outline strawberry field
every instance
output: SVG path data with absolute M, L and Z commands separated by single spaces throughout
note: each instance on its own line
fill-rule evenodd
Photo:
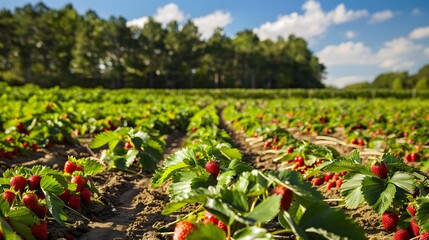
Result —
M 298 91 L 220 91 L 194 90 L 184 91 L 162 90 L 42 89 L 30 85 L 23 87 L 4 87 L 0 99 L 0 209 L 1 239 L 214 239 L 429 239 L 429 175 L 427 170 L 429 166 L 429 101 L 424 99 L 370 98 L 357 99 L 340 93 L 305 93 Z

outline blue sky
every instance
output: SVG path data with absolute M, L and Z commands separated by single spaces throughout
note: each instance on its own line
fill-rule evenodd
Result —
M 304 37 L 309 43 L 309 47 L 327 67 L 327 73 L 326 84 L 341 87 L 351 83 L 365 80 L 370 81 L 380 73 L 388 71 L 408 71 L 413 74 L 422 66 L 429 63 L 429 0 L 366 0 L 352 1 L 328 0 L 324 1 L 310 0 L 303 1 L 293 0 L 252 0 L 242 1 L 220 0 L 179 1 L 155 0 L 125 0 L 121 1 L 85 0 L 72 1 L 73 6 L 82 14 L 89 9 L 95 10 L 100 17 L 107 18 L 112 15 L 125 17 L 131 25 L 143 25 L 149 15 L 161 22 L 167 22 L 173 19 L 183 23 L 189 19 L 194 20 L 204 38 L 208 38 L 215 27 L 223 27 L 226 33 L 230 36 L 244 29 L 251 29 L 262 39 L 270 38 L 274 39 L 280 36 L 286 37 L 291 33 Z M 27 3 L 36 3 L 40 1 L 18 0 L 1 0 L 0 8 L 7 8 L 11 9 L 22 6 Z M 47 0 L 43 3 L 52 8 L 60 8 L 70 1 L 56 0 Z

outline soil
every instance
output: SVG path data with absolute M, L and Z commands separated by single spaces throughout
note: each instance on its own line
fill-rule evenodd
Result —
M 187 213 L 193 206 L 183 210 L 175 215 L 164 216 L 160 213 L 169 200 L 168 193 L 168 185 L 155 189 L 150 188 L 150 179 L 153 175 L 144 172 L 132 173 L 106 171 L 92 178 L 100 192 L 100 203 L 94 201 L 88 206 L 82 206 L 82 215 L 78 215 L 72 212 L 67 212 L 71 217 L 72 224 L 65 228 L 54 224 L 49 225 L 50 239 L 61 239 L 68 233 L 75 238 L 84 240 L 97 239 L 136 239 L 159 240 L 170 239 L 174 226 L 173 224 L 177 217 Z M 30 167 L 37 164 L 43 164 L 58 169 L 62 169 L 69 156 L 99 158 L 100 152 L 92 152 L 87 145 L 91 138 L 85 138 L 75 146 L 56 146 L 45 149 L 40 149 L 35 153 L 28 153 L 12 159 L 0 159 L 0 173 L 10 167 L 21 165 Z M 221 125 L 231 136 L 235 147 L 239 148 L 243 156 L 244 161 L 261 170 L 278 170 L 282 165 L 271 161 L 276 157 L 275 153 L 268 154 L 264 153 L 262 146 L 258 147 L 251 146 L 245 141 L 246 137 L 244 133 L 235 131 L 223 118 L 220 110 Z M 358 222 L 358 224 L 367 229 L 367 238 L 372 239 L 391 239 L 393 235 L 388 235 L 382 228 L 380 218 L 373 210 L 366 206 L 355 210 L 345 210 L 345 212 Z M 175 131 L 165 139 L 167 143 L 165 157 L 179 150 L 187 136 L 184 132 Z M 322 185 L 319 189 L 327 199 L 336 199 L 340 198 L 338 189 L 326 191 Z M 333 146 L 342 154 L 348 154 L 354 147 L 333 144 Z M 309 136 L 297 136 L 301 140 Z M 267 227 L 277 228 L 272 223 Z M 315 137 L 310 137 L 310 141 L 315 141 Z M 284 239 L 293 239 L 293 237 L 285 237 Z M 329 204 L 337 205 L 335 201 Z

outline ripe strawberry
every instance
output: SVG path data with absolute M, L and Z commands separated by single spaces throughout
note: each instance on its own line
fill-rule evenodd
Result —
M 3 199 L 7 201 L 8 201 L 10 206 L 12 205 L 14 200 L 15 200 L 16 196 L 14 192 L 7 190 L 3 192 Z
M 362 138 L 358 138 L 357 141 L 359 146 L 364 146 L 365 144 L 364 140 Z
M 79 175 L 76 175 L 72 177 L 71 182 L 72 183 L 73 183 L 77 184 L 76 191 L 81 191 L 84 187 L 86 183 L 86 179 L 83 177 Z
M 407 162 L 412 162 L 411 154 L 409 152 L 407 155 L 406 153 L 404 157 Z
M 207 211 L 206 210 L 203 221 L 204 224 L 213 223 L 215 225 L 217 225 L 219 221 L 213 214 Z
M 42 204 L 38 204 L 36 208 L 31 210 L 37 215 L 35 216 L 37 216 L 42 219 L 45 218 L 46 214 L 47 214 L 47 210 L 48 210 L 46 205 Z
M 219 228 L 225 231 L 226 234 L 227 232 L 227 225 L 226 225 L 221 221 L 219 221 L 217 225 Z
M 71 174 L 76 170 L 77 166 L 75 163 L 69 160 L 69 161 L 66 162 L 64 166 L 64 172 Z
M 304 158 L 301 156 L 297 156 L 294 158 L 294 162 L 296 162 L 299 167 L 304 166 Z
M 340 188 L 343 183 L 343 180 L 341 179 L 340 179 L 336 180 L 335 184 L 336 182 L 336 187 L 339 188 Z
M 42 177 L 37 175 L 32 175 L 34 176 L 30 176 L 27 181 L 28 185 L 30 190 L 40 190 L 40 182 Z
M 387 211 L 383 213 L 382 218 L 382 223 L 385 230 L 389 232 L 395 229 L 397 225 L 399 218 L 396 214 L 388 211 Z
M 420 155 L 417 153 L 411 153 L 410 156 L 412 162 L 415 162 L 419 160 L 420 159 Z
M 291 153 L 295 150 L 294 149 L 293 147 L 289 147 L 285 150 L 289 153 Z
M 267 140 L 264 144 L 264 148 L 269 148 L 271 145 L 271 141 Z
M 336 187 L 336 182 L 330 181 L 327 183 L 327 185 L 326 189 L 329 190 L 334 187 Z
M 39 204 L 38 202 L 38 198 L 36 194 L 31 192 L 30 192 L 23 195 L 22 200 L 25 206 L 30 209 L 33 210 L 37 208 Z
M 212 175 L 212 176 L 217 177 L 217 176 L 219 173 L 220 172 L 220 168 L 219 163 L 216 162 L 211 160 L 212 161 L 208 161 L 205 166 L 206 171 Z
M 64 193 L 63 193 L 59 195 L 56 195 L 65 203 L 67 203 L 70 197 L 70 191 L 67 189 L 65 189 Z
M 132 149 L 133 147 L 131 143 L 127 141 L 124 146 L 125 149 Z
M 293 196 L 293 192 L 287 188 L 281 185 L 278 185 L 273 189 L 272 194 L 280 195 L 282 196 L 281 203 L 281 207 L 286 211 L 288 210 L 292 201 Z
M 379 162 L 378 161 L 374 163 L 373 163 L 370 168 L 371 172 L 378 177 L 382 179 L 386 179 L 388 175 L 388 171 L 389 172 L 387 164 L 383 161 Z
M 411 203 L 407 206 L 407 210 L 408 212 L 411 216 L 415 216 L 416 212 L 416 210 L 412 204 Z
M 314 178 L 313 181 L 313 186 L 321 186 L 319 185 L 323 184 L 324 180 L 321 178 Z
M 36 239 L 41 240 L 47 240 L 48 238 L 48 228 L 46 222 L 42 222 L 40 225 L 34 224 L 32 225 L 31 230 L 32 233 Z
M 81 203 L 81 197 L 79 196 L 73 195 L 72 197 L 71 195 L 68 201 L 68 206 L 69 206 L 74 209 L 76 210 L 80 207 Z
M 91 203 L 91 191 L 88 189 L 84 189 L 82 190 L 81 191 L 81 199 L 83 203 L 88 205 L 89 204 Z
M 410 226 L 412 231 L 415 236 L 418 236 L 420 232 L 420 229 L 417 223 L 416 222 L 416 217 L 413 217 L 410 222 Z
M 401 228 L 397 230 L 394 235 L 394 240 L 407 240 L 411 239 L 412 235 L 411 232 L 406 229 Z
M 78 164 L 76 166 L 76 171 L 80 171 L 83 172 L 84 171 L 84 167 L 82 165 Z
M 425 232 L 421 234 L 419 240 L 429 240 L 429 232 Z
M 356 138 L 352 138 L 354 139 L 351 139 L 351 144 L 357 145 L 358 144 L 358 140 Z
M 15 176 L 10 179 L 10 187 L 16 191 L 18 191 L 23 192 L 25 187 L 27 184 L 27 179 L 22 176 Z
M 329 172 L 325 173 L 324 177 L 324 181 L 327 182 L 332 178 L 333 174 Z
M 186 240 L 188 234 L 193 231 L 196 227 L 192 222 L 187 221 L 184 221 L 177 223 L 174 230 L 173 240 Z

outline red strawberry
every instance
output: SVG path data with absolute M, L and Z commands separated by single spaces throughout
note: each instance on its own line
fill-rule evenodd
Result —
M 420 231 L 420 229 L 417 223 L 416 222 L 416 217 L 413 217 L 410 222 L 410 226 L 414 235 L 417 236 L 419 235 Z
M 72 197 L 71 195 L 68 201 L 68 206 L 69 206 L 74 209 L 76 210 L 80 207 L 81 203 L 81 197 L 79 196 L 73 195 Z
M 358 144 L 358 140 L 356 138 L 352 138 L 354 139 L 351 139 L 351 144 L 353 144 L 357 145 Z
M 207 211 L 206 210 L 203 221 L 204 224 L 213 223 L 215 225 L 217 225 L 219 221 L 213 214 Z
M 31 192 L 27 193 L 22 197 L 22 200 L 25 206 L 30 209 L 33 210 L 37 208 L 39 204 L 38 202 L 38 198 L 36 194 Z
M 16 191 L 18 191 L 23 192 L 25 187 L 27 184 L 27 179 L 22 176 L 15 176 L 10 179 L 10 187 Z
M 397 230 L 394 235 L 394 240 L 407 240 L 411 239 L 412 235 L 411 232 L 406 229 L 401 228 Z
M 42 177 L 37 175 L 32 175 L 34 176 L 30 176 L 27 181 L 28 185 L 30 190 L 39 190 L 40 188 L 40 182 Z
M 89 204 L 91 203 L 91 191 L 88 189 L 84 189 L 82 190 L 81 191 L 81 199 L 83 203 L 88 205 Z
M 73 183 L 77 184 L 76 191 L 79 191 L 83 189 L 86 183 L 86 179 L 83 177 L 79 175 L 76 175 L 72 177 L 71 182 L 72 183 Z
M 221 221 L 219 221 L 217 225 L 219 228 L 225 231 L 226 234 L 227 232 L 227 225 L 226 225 Z
M 412 162 L 411 154 L 408 153 L 407 155 L 406 153 L 404 157 L 407 162 Z
M 174 230 L 173 240 L 186 240 L 188 234 L 193 231 L 196 227 L 192 222 L 187 221 L 184 221 L 177 223 Z
M 425 232 L 421 234 L 419 240 L 429 240 L 429 232 Z
M 294 162 L 296 162 L 299 167 L 304 166 L 304 158 L 301 156 L 297 156 L 294 158 Z
M 408 212 L 411 216 L 415 216 L 416 212 L 416 210 L 412 204 L 411 203 L 407 206 L 407 210 Z
M 295 150 L 294 149 L 293 147 L 289 147 L 285 150 L 289 153 L 291 153 Z
M 14 200 L 15 200 L 16 196 L 14 192 L 7 190 L 3 192 L 3 199 L 7 201 L 8 201 L 10 206 L 12 205 Z
M 313 186 L 321 186 L 319 185 L 323 184 L 324 180 L 321 178 L 314 178 L 313 181 Z
M 332 178 L 333 174 L 329 172 L 327 172 L 324 176 L 324 181 L 327 182 Z
M 31 210 L 37 215 L 35 216 L 37 216 L 42 219 L 45 218 L 46 214 L 47 214 L 47 210 L 48 210 L 46 205 L 40 204 L 34 209 Z
M 80 171 L 83 172 L 84 171 L 84 167 L 82 165 L 78 164 L 77 163 L 76 170 L 76 171 Z
M 205 166 L 206 171 L 212 175 L 212 176 L 217 177 L 217 176 L 219 173 L 220 172 L 220 168 L 219 163 L 216 162 L 211 160 L 212 161 L 208 161 Z
M 48 228 L 46 222 L 42 222 L 40 225 L 34 224 L 32 225 L 31 230 L 32 233 L 36 239 L 41 240 L 47 240 L 48 238 Z
M 387 211 L 383 213 L 382 218 L 382 223 L 385 230 L 389 232 L 395 229 L 397 225 L 399 218 L 396 214 L 388 211 Z
M 326 189 L 329 190 L 334 187 L 336 187 L 336 182 L 330 181 L 327 183 L 327 185 Z
M 358 145 L 360 146 L 364 146 L 365 144 L 364 140 L 362 138 L 358 138 L 357 141 Z
M 378 177 L 382 179 L 386 179 L 388 175 L 388 171 L 389 172 L 387 164 L 383 161 L 379 162 L 378 161 L 374 163 L 373 163 L 370 168 L 371 172 Z
M 411 153 L 410 156 L 412 162 L 415 162 L 419 160 L 420 159 L 420 155 L 417 153 Z
M 292 201 L 293 196 L 293 192 L 287 188 L 281 185 L 278 185 L 273 189 L 272 194 L 280 195 L 282 196 L 281 203 L 281 207 L 286 211 L 288 210 Z
M 71 174 L 76 170 L 77 166 L 75 163 L 69 160 L 69 161 L 66 162 L 64 166 L 64 172 Z
M 132 149 L 133 147 L 131 143 L 127 141 L 124 146 L 125 149 Z
M 336 187 L 339 188 L 340 188 L 343 183 L 343 180 L 342 179 L 338 179 L 337 181 L 336 179 Z
M 59 195 L 56 195 L 65 203 L 67 203 L 70 197 L 70 191 L 67 189 L 65 189 L 64 193 L 63 193 Z

